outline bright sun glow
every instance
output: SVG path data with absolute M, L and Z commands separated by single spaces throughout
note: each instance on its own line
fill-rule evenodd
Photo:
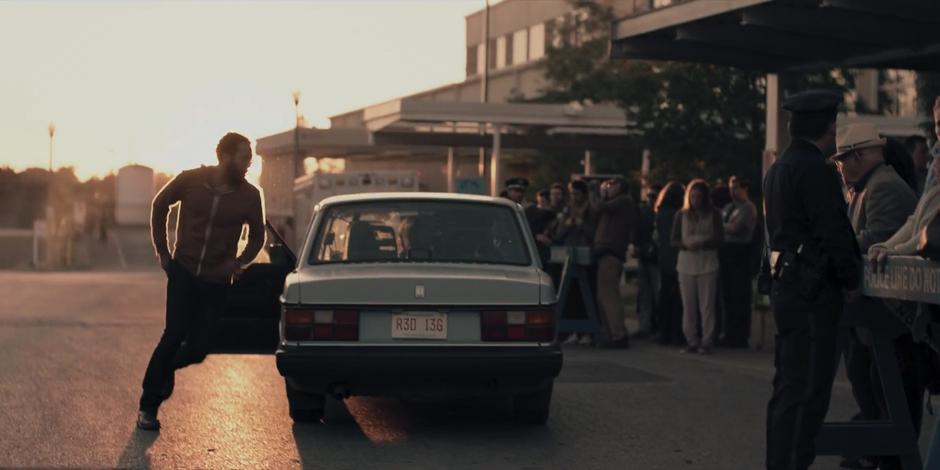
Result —
M 302 90 L 300 109 L 311 125 L 328 126 L 327 116 L 464 79 L 464 15 L 482 7 L 484 0 L 420 1 L 390 1 L 223 2 L 5 2 L 0 5 L 0 56 L 4 59 L 0 80 L 0 136 L 3 142 L 0 167 L 46 167 L 48 158 L 48 123 L 55 122 L 54 166 L 74 166 L 80 178 L 101 175 L 129 163 L 138 163 L 171 173 L 215 161 L 214 146 L 225 131 L 239 131 L 253 139 L 290 129 L 295 121 L 291 90 Z M 260 161 L 255 162 L 248 177 L 256 182 L 260 170 Z

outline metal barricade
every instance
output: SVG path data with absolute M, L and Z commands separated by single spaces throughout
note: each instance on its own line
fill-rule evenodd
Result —
M 940 468 L 940 432 L 934 431 L 928 451 L 925 465 L 922 465 L 916 434 L 911 421 L 894 347 L 891 324 L 897 324 L 885 315 L 890 312 L 911 330 L 915 341 L 928 343 L 935 353 L 940 353 L 940 324 L 932 319 L 929 309 L 922 305 L 917 308 L 903 308 L 896 302 L 893 308 L 886 308 L 881 304 L 886 299 L 940 305 L 940 263 L 930 262 L 917 257 L 890 257 L 884 273 L 872 273 L 866 259 L 862 290 L 865 297 L 848 308 L 840 326 L 839 357 L 843 351 L 851 328 L 867 328 L 871 332 L 873 355 L 879 372 L 888 418 L 874 421 L 826 422 L 817 437 L 817 454 L 854 456 L 875 455 L 897 455 L 905 470 Z
M 590 248 L 585 246 L 574 247 L 552 246 L 550 264 L 561 264 L 563 268 L 556 296 L 556 305 L 555 310 L 557 330 L 561 332 L 586 333 L 591 334 L 602 341 L 606 341 L 606 330 L 602 317 L 599 313 L 590 281 L 591 270 L 595 269 Z M 568 299 L 575 282 L 579 288 L 586 318 L 566 318 L 563 314 L 568 303 Z

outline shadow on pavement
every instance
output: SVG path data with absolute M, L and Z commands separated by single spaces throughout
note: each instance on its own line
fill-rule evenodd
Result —
M 135 426 L 121 455 L 117 464 L 117 468 L 126 469 L 148 469 L 152 466 L 147 452 L 159 436 L 159 432 L 145 431 L 136 428 Z
M 509 399 L 407 400 L 388 398 L 356 397 L 341 401 L 328 399 L 323 423 L 293 424 L 292 431 L 303 468 L 312 468 L 325 461 L 338 462 L 328 457 L 353 454 L 374 465 L 381 465 L 379 461 L 401 465 L 407 463 L 399 458 L 421 454 L 430 446 L 450 447 L 456 443 L 473 447 L 533 446 L 547 448 L 555 445 L 550 423 L 546 426 L 522 426 L 513 421 Z

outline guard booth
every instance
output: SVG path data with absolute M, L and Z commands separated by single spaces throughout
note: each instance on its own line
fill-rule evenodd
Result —
M 418 190 L 419 185 L 417 171 L 379 171 L 358 173 L 312 174 L 297 178 L 294 182 L 294 212 L 293 227 L 286 227 L 293 233 L 282 233 L 289 245 L 299 250 L 304 237 L 309 231 L 314 208 L 324 199 L 332 196 L 371 192 L 410 192 Z
M 706 63 L 767 72 L 765 153 L 753 157 L 762 159 L 764 171 L 772 164 L 773 155 L 787 145 L 786 122 L 780 111 L 785 81 L 792 75 L 843 68 L 903 69 L 940 72 L 940 2 L 932 0 L 675 0 L 651 4 L 656 6 L 648 11 L 614 21 L 611 28 L 610 56 L 612 60 L 662 60 Z M 921 462 L 904 402 L 892 344 L 886 337 L 875 339 L 876 355 L 891 419 L 885 422 L 828 423 L 821 431 L 817 447 L 818 454 L 862 455 L 900 455 L 905 469 L 921 468 Z M 930 343 L 936 352 L 940 346 L 940 330 L 928 313 L 940 303 L 940 289 L 935 289 L 940 265 L 913 258 L 891 259 L 886 276 L 866 272 L 864 292 L 874 302 L 885 299 L 921 302 L 923 306 L 906 316 L 915 338 Z M 847 327 L 867 326 L 877 330 L 884 314 L 863 306 L 842 326 Z M 940 469 L 940 433 L 934 433 L 924 469 Z

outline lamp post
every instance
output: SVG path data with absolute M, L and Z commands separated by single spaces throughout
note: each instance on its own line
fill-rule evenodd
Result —
M 43 223 L 37 224 L 40 228 L 45 244 L 45 264 L 50 267 L 58 260 L 59 248 L 56 237 L 57 233 L 56 215 L 53 200 L 54 187 L 53 162 L 53 141 L 56 128 L 54 123 L 50 122 L 48 126 L 49 140 L 49 160 L 48 165 L 49 177 L 49 181 L 46 192 L 46 219 Z M 38 267 L 39 263 L 39 249 L 38 238 L 34 243 L 34 262 Z
M 294 179 L 304 174 L 303 163 L 301 156 L 299 141 L 299 130 L 302 118 L 299 108 L 299 104 L 301 93 L 299 89 L 294 89 L 292 95 L 295 111 L 294 143 Z
M 53 140 L 56 128 L 54 123 L 50 122 L 48 126 L 49 139 L 49 162 L 48 169 L 51 174 L 53 170 Z

